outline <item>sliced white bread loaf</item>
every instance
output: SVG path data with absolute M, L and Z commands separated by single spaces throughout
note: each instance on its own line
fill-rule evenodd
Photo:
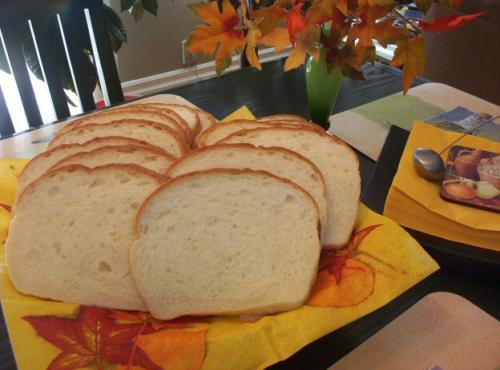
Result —
M 83 117 L 69 123 L 56 133 L 55 138 L 63 134 L 76 127 L 91 123 L 94 124 L 103 124 L 120 120 L 143 120 L 158 123 L 168 127 L 174 131 L 190 146 L 192 142 L 193 138 L 187 124 L 183 121 L 177 121 L 173 118 L 157 109 L 151 108 L 152 109 L 131 106 L 129 107 L 125 106 L 101 112 L 88 116 Z M 182 126 L 180 122 L 184 122 L 185 127 Z
M 129 249 L 135 238 L 134 225 L 137 210 L 146 197 L 160 185 L 161 178 L 154 173 L 135 165 L 111 165 L 89 169 L 83 166 L 73 165 L 49 172 L 27 187 L 20 196 L 15 214 L 9 226 L 9 233 L 6 243 L 6 259 L 10 277 L 15 287 L 23 293 L 61 301 L 119 309 L 136 310 L 146 310 L 144 303 L 137 291 L 129 267 Z
M 72 155 L 56 163 L 50 170 L 74 164 L 82 165 L 89 168 L 93 168 L 109 164 L 135 164 L 159 174 L 163 175 L 171 165 L 175 162 L 176 158 L 160 150 L 150 147 L 142 146 L 129 145 L 125 146 L 110 146 L 98 148 L 88 152 L 83 152 Z
M 201 147 L 214 144 L 235 132 L 243 130 L 256 128 L 261 127 L 273 127 L 276 125 L 280 125 L 283 123 L 274 121 L 270 122 L 261 122 L 254 120 L 239 119 L 235 120 L 224 122 L 219 123 L 210 127 L 203 131 L 196 137 L 195 141 L 196 147 Z
M 280 146 L 297 152 L 310 160 L 317 166 L 324 176 L 326 189 L 326 197 L 328 205 L 328 224 L 322 230 L 322 242 L 323 248 L 340 248 L 348 242 L 356 220 L 360 190 L 359 164 L 356 154 L 343 142 L 319 129 L 280 127 L 260 128 L 234 133 L 221 142 L 226 143 L 247 143 L 259 146 Z
M 204 147 L 190 152 L 172 165 L 165 174 L 169 177 L 173 178 L 187 173 L 218 168 L 226 168 L 259 170 L 266 171 L 280 177 L 285 178 L 299 185 L 311 195 L 318 205 L 320 213 L 320 225 L 327 225 L 327 205 L 325 195 L 325 186 L 323 176 L 316 166 L 308 159 L 297 153 L 281 147 L 258 147 L 248 144 L 216 144 L 216 145 Z
M 111 136 L 109 137 L 98 137 L 81 144 L 66 144 L 58 146 L 41 153 L 36 156 L 25 166 L 18 179 L 16 198 L 17 199 L 19 195 L 27 185 L 42 175 L 58 162 L 65 158 L 78 153 L 91 151 L 98 148 L 106 146 L 121 146 L 125 145 L 144 146 L 150 145 L 143 141 L 119 136 Z M 155 147 L 158 151 L 160 149 Z
M 181 117 L 182 117 L 187 124 L 194 138 L 201 130 L 201 123 L 199 115 L 198 110 L 190 106 L 179 104 L 153 103 L 141 103 L 140 101 L 136 104 L 141 106 L 145 105 L 150 107 L 154 107 L 160 109 L 164 109 L 171 110 L 177 113 Z
M 50 142 L 48 147 L 52 148 L 62 144 L 83 143 L 96 137 L 117 136 L 121 136 L 143 141 L 151 145 L 156 146 L 168 153 L 176 157 L 180 157 L 190 149 L 185 141 L 172 129 L 164 125 L 150 121 L 126 119 L 102 124 L 87 124 L 79 126 L 67 131 L 56 137 Z
M 161 186 L 143 203 L 137 217 L 138 240 L 133 245 L 130 255 L 131 268 L 139 291 L 152 315 L 159 319 L 170 319 L 184 315 L 267 313 L 288 310 L 302 305 L 309 295 L 310 288 L 315 278 L 320 249 L 318 234 L 318 209 L 312 197 L 300 187 L 288 181 L 265 172 L 242 170 L 215 169 L 187 174 L 176 178 Z

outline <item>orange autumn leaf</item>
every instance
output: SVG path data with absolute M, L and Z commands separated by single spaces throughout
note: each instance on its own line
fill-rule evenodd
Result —
M 327 21 L 331 18 L 335 8 L 338 0 L 315 0 L 307 11 L 306 16 L 306 22 L 310 24 L 311 23 L 322 23 Z
M 307 303 L 309 306 L 330 307 L 344 307 L 357 305 L 365 300 L 372 294 L 374 286 L 374 275 L 370 268 L 365 264 L 357 260 L 347 259 L 341 273 L 340 282 L 337 282 L 336 278 L 326 270 L 320 271 L 316 281 L 312 289 L 311 295 Z
M 190 9 L 200 18 L 205 22 L 205 24 L 196 26 L 194 30 L 190 35 L 186 45 L 189 50 L 195 53 L 203 52 L 210 57 L 215 55 L 216 71 L 218 75 L 231 65 L 231 56 L 243 48 L 246 42 L 244 32 L 239 28 L 240 22 L 239 15 L 229 0 L 224 0 L 222 4 L 222 12 L 219 12 L 217 2 L 199 3 L 189 5 Z
M 390 65 L 395 66 L 399 66 L 403 65 L 402 75 L 403 93 L 405 94 L 411 86 L 417 74 L 423 74 L 425 63 L 424 41 L 422 35 L 414 38 L 410 38 L 404 37 L 396 42 L 397 47 Z
M 273 47 L 275 48 L 275 53 L 278 53 L 285 48 L 290 45 L 290 41 L 289 34 L 287 29 L 280 27 L 274 28 L 274 30 L 260 38 L 259 44 L 266 46 Z
M 286 13 L 285 9 L 275 5 L 273 6 L 265 7 L 251 12 L 251 17 L 255 19 L 262 34 L 265 35 L 271 32 L 276 28 L 278 24 L 284 17 Z
M 160 366 L 165 370 L 196 370 L 201 369 L 206 355 L 206 330 L 191 331 L 179 330 L 165 330 L 150 334 L 138 337 L 137 342 L 138 347 L 148 355 L 151 360 Z
M 338 0 L 336 6 L 339 11 L 345 16 L 347 17 L 349 14 L 349 1 L 351 0 Z
M 301 32 L 296 35 L 295 46 L 290 53 L 285 63 L 284 68 L 285 72 L 298 67 L 304 64 L 307 53 L 311 55 L 315 58 L 319 58 L 319 53 L 318 40 L 320 32 L 319 26 L 315 25 L 310 25 L 305 29 Z
M 361 21 L 358 24 L 354 25 L 349 35 L 349 41 L 358 40 L 359 45 L 364 46 L 373 46 L 373 39 L 376 39 L 379 43 L 385 47 L 390 43 L 395 41 L 396 38 L 399 34 L 399 30 L 393 26 L 393 19 L 390 18 L 382 19 L 391 11 L 392 7 L 382 7 L 378 8 L 364 8 L 359 16 Z

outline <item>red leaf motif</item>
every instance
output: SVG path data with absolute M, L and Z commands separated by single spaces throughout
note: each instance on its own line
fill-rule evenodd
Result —
M 323 250 L 321 253 L 318 271 L 326 270 L 333 276 L 338 284 L 340 283 L 343 270 L 347 261 L 357 249 L 363 240 L 374 230 L 383 225 L 379 224 L 375 224 L 367 227 L 357 232 L 353 233 L 349 242 L 342 250 Z
M 0 207 L 4 208 L 7 212 L 11 213 L 12 207 L 9 205 L 0 203 Z
M 475 19 L 485 14 L 485 12 L 479 12 L 481 13 L 476 13 L 462 16 L 458 14 L 453 14 L 448 16 L 436 18 L 431 20 L 430 22 L 422 21 L 419 22 L 419 26 L 425 31 L 440 32 L 445 32 L 459 27 L 466 23 Z
M 62 352 L 49 365 L 49 370 L 67 370 L 80 368 L 92 364 L 100 368 L 103 362 L 118 365 L 132 365 L 139 366 L 145 369 L 152 369 L 157 370 L 161 368 L 154 364 L 142 350 L 134 345 L 138 335 L 154 332 L 152 328 L 145 328 L 145 325 L 140 323 L 120 324 L 113 321 L 110 315 L 110 310 L 95 307 L 81 306 L 75 319 L 53 316 L 29 316 L 23 317 L 35 330 L 39 336 L 59 348 Z

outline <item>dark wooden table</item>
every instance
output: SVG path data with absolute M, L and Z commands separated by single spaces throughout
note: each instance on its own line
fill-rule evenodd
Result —
M 500 291 L 498 282 L 482 277 L 455 271 L 452 266 L 442 266 L 441 270 L 435 273 L 385 306 L 366 316 L 310 344 L 287 360 L 272 366 L 271 369 L 325 369 L 379 330 L 427 294 L 436 291 L 449 291 L 461 295 L 500 320 Z M 173 89 L 165 92 L 180 95 L 221 119 L 245 103 L 256 116 L 284 113 L 296 114 L 309 117 L 304 71 L 300 69 L 284 73 L 283 68 L 284 60 L 264 64 L 262 73 L 250 68 L 226 74 L 219 78 L 208 79 L 194 84 Z M 337 113 L 397 92 L 401 90 L 400 74 L 398 70 L 382 65 L 364 67 L 365 81 L 344 80 L 340 95 L 333 113 Z M 3 318 L 0 316 L 0 370 L 16 369 L 10 346 Z M 362 188 L 364 190 L 376 163 L 358 152 L 362 179 Z M 415 84 L 422 84 L 426 81 L 418 79 Z

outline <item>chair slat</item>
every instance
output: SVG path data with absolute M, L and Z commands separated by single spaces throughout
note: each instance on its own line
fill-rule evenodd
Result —
M 32 26 L 35 39 L 38 47 L 38 51 L 45 77 L 55 110 L 58 119 L 62 119 L 70 116 L 69 110 L 61 79 L 61 67 L 66 68 L 65 64 L 60 64 L 56 50 L 58 46 L 62 45 L 62 39 L 60 34 L 56 16 L 55 15 L 48 18 L 40 18 L 32 20 Z
M 106 22 L 105 11 L 104 6 L 89 8 L 89 11 L 91 23 L 94 34 L 95 46 L 98 50 L 94 50 L 94 56 L 97 52 L 99 58 L 101 71 L 102 71 L 101 86 L 104 95 L 107 93 L 108 100 L 110 104 L 122 102 L 124 99 L 119 77 L 115 62 L 114 55 L 109 35 L 107 31 L 108 26 Z
M 83 111 L 86 112 L 95 109 L 95 103 L 93 97 L 93 87 L 89 78 L 91 74 L 88 63 L 84 59 L 88 57 L 82 52 L 83 44 L 82 39 L 88 31 L 85 26 L 85 20 L 83 10 L 79 12 L 63 13 L 59 14 L 65 38 L 69 56 L 73 71 L 77 90 L 82 106 Z M 78 28 L 83 25 L 85 28 L 84 30 Z
M 9 114 L 2 90 L 0 88 L 0 134 L 2 137 L 10 135 L 12 135 L 15 131 L 12 121 Z
M 21 22 L 2 27 L 1 31 L 3 36 L 7 53 L 16 82 L 26 115 L 30 127 L 36 127 L 43 124 L 31 83 L 22 48 L 22 40 L 23 36 L 27 30 L 28 22 Z
M 102 5 L 102 0 L 0 0 L 0 25 L 3 26 L 19 20 L 24 20 L 33 19 L 37 17 L 44 17 L 53 15 L 64 12 L 73 11 L 80 11 L 84 8 L 96 7 Z

